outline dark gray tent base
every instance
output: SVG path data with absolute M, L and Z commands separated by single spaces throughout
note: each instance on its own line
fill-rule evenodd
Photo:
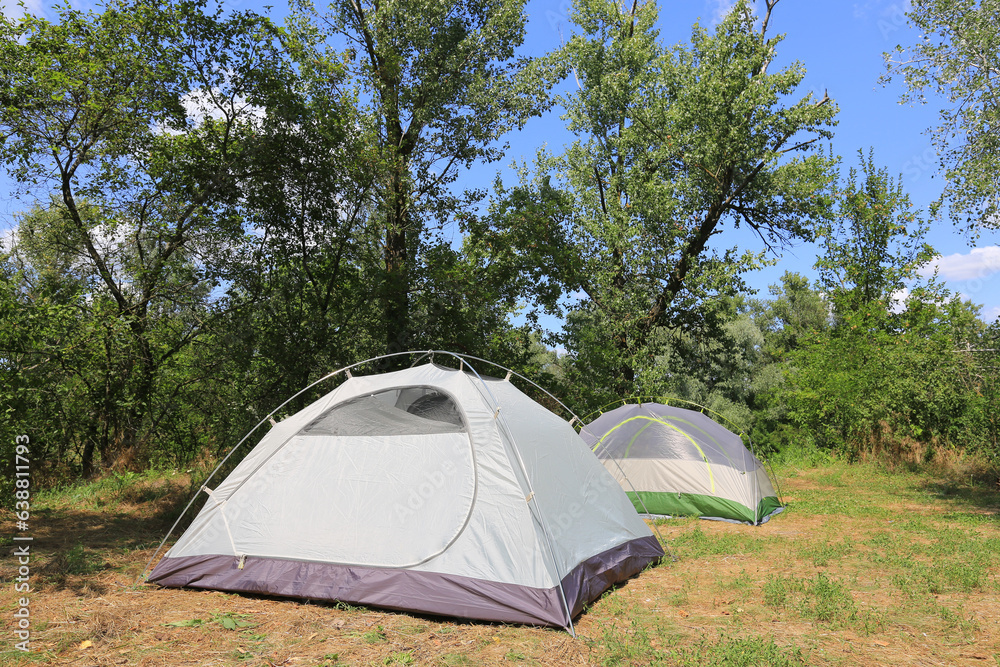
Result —
M 566 628 L 569 624 L 559 588 L 541 589 L 452 575 L 403 569 L 361 567 L 326 563 L 247 557 L 241 570 L 238 558 L 230 555 L 209 555 L 161 559 L 148 580 L 169 587 L 187 587 L 334 601 L 398 610 L 480 620 L 550 626 Z M 653 535 L 626 542 L 580 563 L 561 582 L 573 617 L 610 587 L 633 576 L 661 557 L 664 552 Z

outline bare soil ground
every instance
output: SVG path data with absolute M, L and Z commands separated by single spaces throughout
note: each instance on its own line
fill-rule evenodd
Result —
M 23 594 L 13 590 L 18 566 L 13 542 L 5 540 L 0 568 L 4 636 L 0 664 L 101 665 L 638 665 L 643 664 L 1000 665 L 1000 613 L 997 557 L 983 552 L 1000 546 L 999 507 L 986 497 L 943 493 L 928 484 L 882 498 L 869 488 L 856 489 L 821 470 L 801 470 L 780 481 L 789 509 L 759 527 L 687 519 L 664 522 L 657 528 L 675 556 L 604 595 L 576 620 L 576 638 L 561 630 L 449 620 L 366 608 L 194 590 L 167 589 L 135 582 L 186 498 L 187 480 L 159 480 L 117 493 L 114 498 L 54 499 L 36 504 L 31 521 L 30 653 L 15 651 L 16 609 Z M 814 512 L 819 498 L 863 504 L 872 493 L 883 506 L 876 512 Z M 962 569 L 962 562 L 981 562 L 979 570 Z

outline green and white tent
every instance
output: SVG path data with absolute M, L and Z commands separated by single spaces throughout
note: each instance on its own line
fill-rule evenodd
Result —
M 601 415 L 582 428 L 581 435 L 624 489 L 640 514 L 668 516 L 690 516 L 760 525 L 784 508 L 762 463 L 744 444 L 740 436 L 698 411 L 655 403 L 625 404 Z

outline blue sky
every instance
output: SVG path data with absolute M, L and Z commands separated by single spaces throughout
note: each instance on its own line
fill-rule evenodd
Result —
M 857 164 L 857 151 L 874 149 L 875 162 L 900 177 L 915 206 L 925 211 L 943 188 L 935 153 L 926 130 L 936 122 L 939 101 L 922 106 L 901 105 L 898 100 L 901 89 L 897 83 L 884 87 L 877 82 L 884 69 L 883 53 L 900 44 L 912 44 L 918 36 L 905 22 L 906 1 L 875 0 L 854 3 L 830 0 L 781 0 L 773 12 L 770 33 L 786 35 L 778 50 L 779 65 L 798 59 L 808 70 L 801 91 L 828 92 L 841 108 L 831 148 L 844 158 L 845 169 Z M 936 265 L 940 276 L 951 290 L 983 306 L 982 315 L 987 322 L 1000 317 L 1000 232 L 985 232 L 974 247 L 946 220 L 934 222 L 928 240 L 941 255 Z M 564 131 L 558 108 L 507 138 L 511 148 L 503 162 L 483 167 L 467 177 L 469 181 L 488 184 L 494 174 L 515 161 L 531 161 L 539 147 L 546 143 L 553 151 L 572 139 Z M 526 55 L 541 55 L 554 48 L 571 33 L 571 0 L 530 0 L 527 40 L 522 50 Z M 660 0 L 660 39 L 668 45 L 688 41 L 695 21 L 710 27 L 732 3 L 725 0 Z M 752 276 L 749 283 L 764 295 L 784 271 L 796 271 L 812 277 L 817 248 L 803 244 L 784 253 L 777 265 Z M 9 197 L 10 183 L 0 180 L 0 233 L 10 226 L 13 213 L 26 207 Z M 282 3 L 253 0 L 228 0 L 225 7 L 264 11 L 262 5 Z M 734 232 L 721 236 L 720 243 L 756 249 L 752 239 Z M 8 16 L 20 13 L 13 0 L 0 0 Z M 45 12 L 38 0 L 29 0 L 29 10 Z M 74 6 L 94 7 L 88 0 Z

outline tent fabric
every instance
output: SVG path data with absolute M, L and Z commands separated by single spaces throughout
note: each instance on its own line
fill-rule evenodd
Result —
M 744 444 L 741 438 L 704 414 L 696 411 L 657 403 L 627 404 L 605 413 L 582 428 L 581 435 L 624 489 L 638 512 L 644 514 L 674 516 L 693 516 L 755 524 L 761 524 L 783 509 L 764 466 Z
M 608 587 L 635 574 L 664 554 L 659 544 L 619 486 L 569 424 L 530 399 L 509 382 L 430 364 L 396 372 L 352 377 L 313 404 L 273 426 L 248 455 L 216 489 L 185 532 L 152 571 L 149 579 L 165 586 L 182 586 L 332 600 L 467 618 L 569 627 L 573 616 Z

